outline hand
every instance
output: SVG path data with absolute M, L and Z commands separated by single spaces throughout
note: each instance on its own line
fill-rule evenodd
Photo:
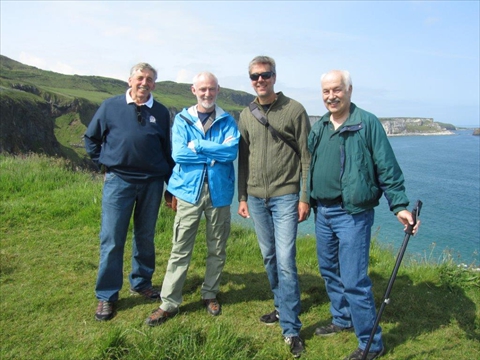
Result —
M 170 208 L 174 211 L 178 210 L 177 209 L 177 201 L 176 197 L 171 194 L 168 190 L 165 190 L 164 194 L 164 198 L 166 203 L 166 206 Z
M 193 151 L 195 153 L 196 153 L 194 141 L 190 141 L 187 145 L 187 147 Z
M 249 212 L 248 210 L 248 206 L 246 201 L 240 201 L 239 203 L 238 214 L 244 218 L 250 218 Z
M 298 221 L 299 223 L 304 221 L 308 219 L 310 214 L 310 207 L 308 203 L 303 202 L 299 202 L 298 209 Z
M 412 214 L 407 210 L 401 210 L 403 211 L 399 211 L 396 215 L 398 220 L 403 224 L 404 224 L 404 231 L 407 229 L 408 225 L 413 225 L 413 223 L 414 223 Z M 417 219 L 417 221 L 412 231 L 412 234 L 416 234 L 421 223 L 419 219 Z

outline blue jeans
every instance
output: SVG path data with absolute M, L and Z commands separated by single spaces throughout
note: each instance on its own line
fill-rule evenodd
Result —
M 133 211 L 132 268 L 129 278 L 131 289 L 139 290 L 152 286 L 152 277 L 155 267 L 155 260 L 154 237 L 156 223 L 163 191 L 163 179 L 137 184 L 127 182 L 111 172 L 105 175 L 102 200 L 102 221 L 100 235 L 100 261 L 95 291 L 97 299 L 107 301 L 117 301 L 123 281 L 123 258 L 126 239 L 131 216 Z
M 299 318 L 301 306 L 299 286 L 296 263 L 296 241 L 298 222 L 298 208 L 299 198 L 298 194 L 289 194 L 282 196 L 266 199 L 249 196 L 248 201 L 249 212 L 253 220 L 266 271 L 274 297 L 274 305 L 279 313 L 279 320 L 283 336 L 298 336 L 302 325 Z
M 326 290 L 331 302 L 330 308 L 333 318 L 332 323 L 338 326 L 345 327 L 353 326 L 361 349 L 365 349 L 367 343 L 374 325 L 376 314 L 371 281 L 368 275 L 368 270 L 371 229 L 374 219 L 374 209 L 368 210 L 358 214 L 350 215 L 339 205 L 327 206 L 317 203 L 318 207 L 316 217 L 315 228 L 317 243 L 317 254 L 320 272 L 325 282 Z M 381 328 L 378 327 L 369 351 L 380 351 L 383 347 L 382 341 Z

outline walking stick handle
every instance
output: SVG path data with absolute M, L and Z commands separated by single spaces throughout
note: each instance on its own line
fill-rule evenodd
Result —
M 414 224 L 408 224 L 407 228 L 405 231 L 406 234 L 412 235 L 413 233 L 413 229 L 417 222 L 417 217 L 420 216 L 420 212 L 423 204 L 422 201 L 418 200 L 417 201 L 412 211 L 413 223 Z

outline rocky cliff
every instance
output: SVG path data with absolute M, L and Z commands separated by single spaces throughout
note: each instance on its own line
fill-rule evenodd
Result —
M 437 135 L 435 134 L 443 135 L 452 134 L 451 130 L 455 130 L 455 125 L 439 123 L 434 122 L 433 118 L 418 118 L 396 117 L 394 118 L 379 118 L 388 136 L 427 135 Z M 321 118 L 320 116 L 309 116 L 311 124 L 313 124 Z
M 447 134 L 451 134 L 451 131 L 443 124 L 436 123 L 432 118 L 416 118 L 399 117 L 395 118 L 379 118 L 388 136 L 411 135 L 418 135 Z

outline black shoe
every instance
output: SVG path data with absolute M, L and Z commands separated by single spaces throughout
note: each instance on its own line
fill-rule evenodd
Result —
M 289 344 L 291 353 L 293 354 L 294 358 L 299 358 L 301 355 L 305 350 L 304 345 L 302 339 L 298 336 L 293 336 L 289 337 L 285 337 L 284 339 L 287 344 Z
M 105 301 L 99 301 L 96 311 L 95 315 L 95 319 L 99 321 L 105 321 L 109 320 L 113 317 L 114 313 L 114 309 L 113 302 Z
M 274 310 L 272 313 L 266 314 L 260 317 L 260 321 L 267 325 L 272 325 L 279 321 L 279 314 L 277 310 Z
M 363 358 L 364 352 L 362 349 L 358 348 L 347 357 L 343 360 L 362 360 Z M 376 359 L 384 354 L 385 350 L 383 347 L 379 352 L 368 352 L 366 359 L 367 360 L 371 360 Z
M 130 294 L 132 295 L 141 296 L 147 299 L 151 300 L 155 300 L 160 299 L 160 292 L 156 290 L 152 287 L 146 287 L 148 288 L 139 289 L 141 290 L 130 289 Z
M 221 312 L 221 306 L 215 297 L 212 299 L 203 299 L 203 302 L 206 307 L 208 313 L 209 313 L 213 316 L 218 316 Z
M 163 324 L 164 322 L 178 314 L 178 308 L 176 311 L 170 312 L 164 311 L 163 309 L 159 308 L 155 310 L 154 310 L 150 316 L 146 319 L 145 323 L 150 326 L 155 326 Z
M 326 326 L 322 327 L 320 327 L 315 329 L 315 335 L 319 336 L 323 336 L 325 337 L 334 335 L 343 331 L 352 331 L 354 327 L 341 327 L 332 323 Z

